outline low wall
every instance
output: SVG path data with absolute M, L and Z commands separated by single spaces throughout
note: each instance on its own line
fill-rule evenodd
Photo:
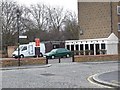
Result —
M 94 61 L 105 61 L 116 60 L 120 60 L 120 56 L 118 55 L 94 55 L 96 56 L 92 55 L 90 55 L 86 56 L 88 55 L 82 56 L 83 55 L 79 56 L 75 56 L 75 62 L 81 62 Z
M 85 62 L 90 61 L 88 62 L 93 61 L 105 61 L 116 60 L 120 60 L 120 55 L 95 55 L 97 56 L 90 55 L 86 56 L 88 55 L 82 55 L 80 56 L 75 56 L 74 61 L 77 62 Z M 21 58 L 20 61 L 20 65 L 35 65 L 46 64 L 46 58 Z M 2 58 L 4 59 L 0 60 L 0 66 L 4 67 L 11 66 L 18 66 L 18 59 L 10 58 Z
M 44 58 L 23 58 L 21 59 L 20 60 L 20 65 L 35 65 L 46 64 L 46 59 Z M 0 60 L 0 63 L 2 67 L 13 66 L 18 66 L 18 59 L 10 58 L 4 59 L 3 57 L 3 60 Z

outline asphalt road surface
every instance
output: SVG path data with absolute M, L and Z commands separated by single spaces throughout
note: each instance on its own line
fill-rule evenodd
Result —
M 73 62 L 66 62 L 58 63 L 56 60 L 56 63 L 52 64 L 52 66 L 51 67 L 41 68 L 34 68 L 26 69 L 12 70 L 8 70 L 0 71 L 1 73 L 2 71 L 2 88 L 104 88 L 106 87 L 95 84 L 91 83 L 87 80 L 89 76 L 94 75 L 94 74 L 109 71 L 118 70 L 118 63 L 116 62 L 98 62 L 100 63 L 94 62 L 85 62 L 81 63 Z

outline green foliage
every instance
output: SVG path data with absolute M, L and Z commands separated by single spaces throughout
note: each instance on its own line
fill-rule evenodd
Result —
M 92 55 L 93 53 L 93 51 L 91 50 L 82 50 L 78 51 L 80 50 L 75 50 L 74 53 L 76 55 L 80 55 L 78 54 L 83 55 L 84 55 L 85 52 L 85 55 Z
M 102 54 L 106 54 L 107 50 L 103 49 L 97 51 Z
M 88 54 L 92 53 L 92 50 L 84 50 L 85 54 L 86 55 L 90 55 Z

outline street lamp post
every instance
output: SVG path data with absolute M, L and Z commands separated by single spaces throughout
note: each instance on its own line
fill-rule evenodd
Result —
M 16 10 L 17 18 L 17 24 L 18 36 L 18 66 L 20 66 L 20 52 L 19 43 L 20 45 L 19 36 L 19 26 L 20 14 L 20 10 L 18 9 Z

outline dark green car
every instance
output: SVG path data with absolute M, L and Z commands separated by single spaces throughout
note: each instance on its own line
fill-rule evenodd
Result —
M 72 56 L 72 52 L 71 51 L 64 48 L 56 48 L 58 49 L 54 49 L 44 55 L 44 56 L 48 58 L 52 58 L 52 59 L 57 57 L 61 57 L 59 58 L 64 57 L 71 57 Z

